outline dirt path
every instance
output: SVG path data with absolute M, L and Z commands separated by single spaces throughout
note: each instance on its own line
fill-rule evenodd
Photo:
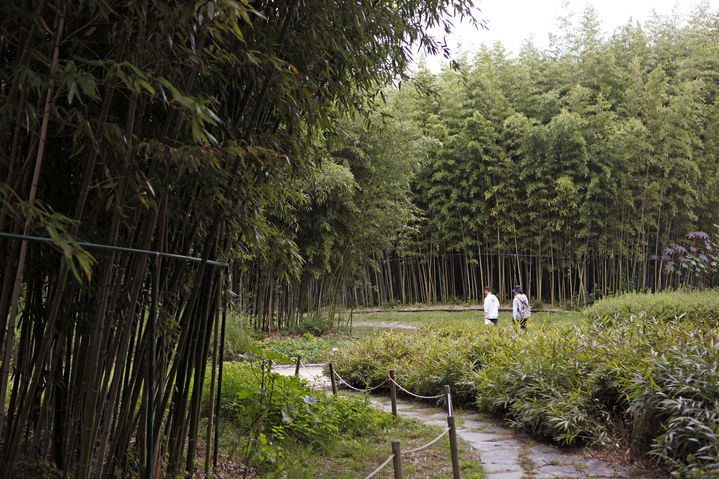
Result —
M 504 426 L 499 422 L 473 411 L 463 410 L 456 410 L 455 415 L 458 425 L 457 434 L 479 452 L 482 464 L 490 479 L 608 479 L 612 478 L 649 479 L 650 477 L 593 457 L 582 448 L 562 449 L 534 442 L 527 436 L 516 432 Z M 411 417 L 429 425 L 446 426 L 447 422 L 445 410 L 405 400 L 398 400 L 398 414 L 404 417 Z M 300 368 L 300 375 L 320 389 L 330 389 L 330 379 L 323 375 L 323 365 L 309 365 Z M 391 412 L 391 400 L 384 396 L 370 396 L 370 402 L 378 409 Z M 276 366 L 275 370 L 281 374 L 287 375 L 294 374 L 294 366 Z M 655 474 L 650 479 L 657 479 Z

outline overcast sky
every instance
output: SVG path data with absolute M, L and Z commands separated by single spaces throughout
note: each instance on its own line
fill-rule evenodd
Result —
M 706 0 L 702 2 L 695 0 L 615 0 L 572 0 L 568 2 L 564 0 L 474 0 L 481 11 L 480 17 L 486 21 L 488 30 L 477 30 L 469 25 L 457 25 L 454 32 L 448 39 L 450 47 L 456 52 L 460 47 L 462 51 L 475 52 L 482 44 L 490 46 L 499 40 L 510 53 L 517 53 L 523 41 L 531 37 L 535 45 L 541 49 L 547 46 L 549 33 L 554 30 L 557 24 L 557 18 L 574 12 L 578 17 L 589 4 L 597 10 L 605 33 L 611 33 L 616 27 L 626 24 L 631 18 L 643 24 L 651 16 L 653 11 L 661 15 L 684 15 L 700 3 L 707 3 L 712 10 L 719 10 L 719 0 Z M 438 69 L 442 59 L 430 58 L 426 62 L 433 71 Z M 441 38 L 442 34 L 438 31 L 437 35 Z

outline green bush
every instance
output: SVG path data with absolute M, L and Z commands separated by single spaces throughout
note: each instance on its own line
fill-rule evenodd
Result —
M 655 293 L 629 293 L 611 297 L 607 297 L 597 301 L 585 311 L 585 315 L 592 319 L 607 319 L 623 321 L 633 316 L 638 317 L 644 316 L 665 321 L 672 321 L 680 319 L 703 322 L 713 325 L 719 325 L 719 291 L 715 290 L 694 291 L 690 290 L 678 290 Z
M 719 332 L 707 324 L 686 321 L 668 322 L 663 320 L 631 317 L 613 326 L 600 322 L 588 322 L 578 325 L 542 326 L 523 332 L 507 329 L 460 327 L 454 331 L 424 328 L 416 332 L 386 333 L 365 339 L 338 354 L 332 361 L 339 374 L 355 386 L 373 386 L 383 382 L 389 369 L 396 369 L 398 382 L 411 391 L 424 395 L 437 394 L 443 384 L 451 385 L 455 404 L 473 404 L 480 410 L 504 417 L 512 424 L 542 438 L 565 445 L 590 444 L 600 445 L 620 441 L 637 454 L 649 454 L 661 459 L 687 477 L 701 477 L 719 466 Z
M 273 339 L 267 338 L 262 341 L 257 343 L 259 347 L 287 357 L 293 359 L 300 355 L 304 364 L 327 362 L 332 353 L 333 349 L 338 348 L 347 341 L 337 336 L 326 336 L 319 338 L 310 333 L 303 335 L 304 336 L 288 339 Z
M 665 460 L 675 467 L 686 472 L 689 477 L 706 477 L 709 472 L 719 473 L 719 372 L 717 368 L 719 361 L 719 343 L 714 332 L 707 334 L 704 330 L 687 331 L 660 354 L 652 364 L 651 374 L 637 378 L 631 389 L 636 403 L 650 410 L 658 411 L 664 418 L 659 434 L 650 446 L 650 454 Z
M 236 313 L 230 313 L 227 319 L 225 331 L 225 358 L 234 358 L 240 354 L 246 354 L 248 351 L 248 345 L 256 343 L 262 336 L 261 332 L 252 327 L 249 317 Z
M 587 344 L 587 331 L 581 328 L 542 328 L 530 335 L 520 333 L 502 337 L 504 341 L 493 345 L 491 358 L 477 374 L 477 403 L 478 409 L 507 417 L 514 426 L 523 428 L 537 437 L 568 445 L 603 440 L 602 422 L 607 419 L 605 414 L 593 407 L 584 379 L 594 359 L 594 352 L 591 343 Z
M 435 395 L 441 393 L 445 384 L 451 385 L 453 389 L 453 401 L 458 405 L 467 404 L 473 401 L 475 389 L 471 379 L 476 360 L 472 357 L 471 339 L 476 332 L 476 328 L 468 328 L 453 334 L 446 330 L 438 331 L 428 328 L 423 328 L 416 333 L 404 332 L 387 332 L 367 338 L 339 351 L 332 360 L 336 370 L 346 381 L 357 387 L 373 387 L 385 381 L 391 368 L 395 370 L 397 381 L 412 392 L 422 395 Z
M 530 307 L 531 307 L 533 311 L 542 309 L 546 306 L 540 298 L 531 298 L 530 301 Z
M 302 317 L 299 323 L 299 333 L 309 333 L 318 336 L 325 334 L 332 330 L 333 324 L 333 320 L 326 316 L 317 313 L 308 315 Z
M 252 464 L 269 467 L 283 457 L 283 445 L 287 441 L 305 444 L 319 450 L 326 450 L 334 439 L 375 434 L 389 427 L 393 422 L 392 416 L 374 409 L 365 398 L 339 398 L 314 390 L 301 379 L 293 376 L 283 376 L 269 372 L 257 363 L 239 362 L 226 364 L 224 368 L 221 401 L 221 414 L 232 422 L 247 439 L 247 446 Z M 203 403 L 206 407 L 209 402 L 209 388 L 206 383 L 203 393 Z

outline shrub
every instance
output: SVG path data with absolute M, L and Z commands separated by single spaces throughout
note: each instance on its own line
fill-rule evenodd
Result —
M 691 477 L 705 477 L 709 471 L 719 472 L 719 372 L 716 367 L 719 362 L 719 346 L 715 332 L 700 330 L 687 331 L 659 355 L 653 363 L 651 373 L 637 379 L 632 389 L 638 403 L 660 412 L 665 417 L 659 434 L 650 446 L 650 454 L 665 460 Z
M 367 434 L 374 434 L 389 427 L 393 420 L 389 414 L 373 409 L 365 398 L 338 398 L 314 390 L 299 378 L 271 373 L 257 363 L 240 362 L 224 365 L 221 401 L 221 411 L 224 417 L 232 421 L 242 434 L 248 438 L 246 452 L 251 463 L 267 466 L 283 457 L 282 446 L 283 441 L 301 442 L 317 449 L 327 449 L 332 440 L 342 437 L 356 437 Z M 206 384 L 203 394 L 203 404 L 209 404 L 209 388 Z
M 543 309 L 545 305 L 541 299 L 539 298 L 531 298 L 530 301 L 530 307 L 534 310 L 538 310 Z
M 302 355 L 302 362 L 306 364 L 313 363 L 319 363 L 327 361 L 331 354 L 333 349 L 337 348 L 346 341 L 336 336 L 326 336 L 319 338 L 310 333 L 308 333 L 300 337 L 289 339 L 272 339 L 268 338 L 258 343 L 260 347 L 294 360 L 298 355 Z
M 585 311 L 585 315 L 592 319 L 609 319 L 621 321 L 627 320 L 632 316 L 644 316 L 665 321 L 672 321 L 680 319 L 703 322 L 713 325 L 719 325 L 719 291 L 715 290 L 694 291 L 686 290 L 678 290 L 655 293 L 629 293 L 618 296 L 604 298 L 596 302 Z
M 412 392 L 422 395 L 435 395 L 441 393 L 445 384 L 452 386 L 453 401 L 458 405 L 467 404 L 473 400 L 475 388 L 471 376 L 475 366 L 475 361 L 471 354 L 471 338 L 476 334 L 476 328 L 466 330 L 453 335 L 423 327 L 418 333 L 400 332 L 387 332 L 367 338 L 353 344 L 353 348 L 346 348 L 338 352 L 333 359 L 333 364 L 340 375 L 351 384 L 357 387 L 373 387 L 385 381 L 391 368 L 395 370 L 398 383 Z
M 225 351 L 226 357 L 231 358 L 235 357 L 239 354 L 244 354 L 248 352 L 248 345 L 253 344 L 262 337 L 262 333 L 254 328 L 250 323 L 249 317 L 238 313 L 231 313 L 228 315 L 225 332 Z
M 662 460 L 687 477 L 704 477 L 719 466 L 719 331 L 705 324 L 685 321 L 670 322 L 633 316 L 613 326 L 600 322 L 588 322 L 575 326 L 541 326 L 531 331 L 520 332 L 509 329 L 481 329 L 461 327 L 454 331 L 424 328 L 414 333 L 386 333 L 360 341 L 350 350 L 341 351 L 333 361 L 339 374 L 355 386 L 374 386 L 383 381 L 389 369 L 395 369 L 399 383 L 411 391 L 426 395 L 439 393 L 442 384 L 450 384 L 456 404 L 473 404 L 480 410 L 504 417 L 513 425 L 528 431 L 537 437 L 568 445 L 587 443 L 600 444 L 622 441 L 637 454 L 649 454 Z
M 317 313 L 303 316 L 299 324 L 299 331 L 302 333 L 310 333 L 316 336 L 320 336 L 329 332 L 333 326 L 333 320 L 330 318 Z

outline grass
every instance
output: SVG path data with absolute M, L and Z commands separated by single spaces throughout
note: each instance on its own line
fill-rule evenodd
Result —
M 351 339 L 346 335 L 337 333 L 319 337 L 309 334 L 294 338 L 267 338 L 257 343 L 258 346 L 291 359 L 295 359 L 300 354 L 303 364 L 313 364 L 325 362 L 332 352 L 346 344 Z
M 653 318 L 664 321 L 674 321 L 680 319 L 706 323 L 715 326 L 719 325 L 719 290 L 697 290 L 681 289 L 674 291 L 665 291 L 658 293 L 629 293 L 617 296 L 606 297 L 596 302 L 586 310 L 587 317 L 591 319 L 599 318 L 617 321 L 625 321 L 634 316 Z
M 467 321 L 483 325 L 483 311 L 414 311 L 404 312 L 393 311 L 374 313 L 353 313 L 353 322 L 372 323 L 397 323 L 416 327 L 441 323 L 460 321 Z M 553 324 L 566 322 L 573 323 L 581 322 L 583 315 L 579 312 L 534 312 L 530 321 L 537 325 Z M 511 324 L 511 312 L 501 311 L 499 315 L 499 325 L 505 325 Z
M 329 333 L 318 337 L 309 333 L 293 338 L 286 336 L 261 338 L 256 331 L 250 329 L 245 318 L 235 315 L 228 322 L 226 345 L 226 357 L 231 360 L 239 357 L 244 354 L 252 354 L 249 345 L 259 347 L 293 360 L 300 354 L 304 364 L 327 362 L 332 355 L 333 350 L 347 348 L 354 339 L 375 336 L 387 330 L 386 324 L 408 326 L 412 328 L 427 328 L 447 330 L 468 330 L 485 328 L 481 311 L 434 311 L 359 313 L 353 313 L 353 323 L 361 323 L 350 328 L 346 325 L 347 314 L 340 321 L 340 325 Z M 577 312 L 535 312 L 527 325 L 531 328 L 552 324 L 578 324 L 583 316 Z M 512 328 L 512 321 L 510 312 L 499 312 L 499 329 Z
M 220 446 L 223 458 L 222 477 L 241 477 L 243 458 L 247 459 L 251 467 L 250 477 L 273 477 L 294 478 L 317 477 L 350 478 L 363 477 L 371 472 L 391 454 L 391 441 L 399 440 L 404 451 L 429 443 L 442 432 L 440 427 L 425 425 L 413 419 L 397 418 L 373 408 L 365 396 L 337 397 L 313 390 L 301 379 L 270 374 L 262 368 L 244 363 L 227 363 L 222 400 L 222 416 Z M 452 477 L 448 439 L 442 439 L 427 449 L 402 459 L 405 477 Z M 485 478 L 478 455 L 464 442 L 460 447 L 464 478 Z M 392 465 L 375 477 L 392 477 Z M 202 398 L 207 403 L 207 389 Z
M 391 441 L 399 440 L 403 450 L 408 450 L 426 444 L 443 432 L 439 427 L 425 425 L 415 420 L 399 418 L 394 425 L 382 434 L 371 437 L 366 436 L 353 440 L 338 440 L 330 452 L 321 454 L 308 454 L 304 447 L 287 448 L 287 467 L 283 472 L 283 477 L 292 478 L 321 477 L 331 477 L 339 479 L 352 479 L 366 476 L 391 455 Z M 411 455 L 403 456 L 402 461 L 405 477 L 448 478 L 452 477 L 452 471 L 448 440 L 444 438 L 428 448 Z M 469 446 L 461 444 L 459 454 L 462 459 L 462 476 L 468 478 L 485 478 L 478 457 L 470 456 L 473 452 Z M 375 477 L 384 478 L 393 478 L 392 462 Z
M 282 464 L 271 470 L 255 471 L 260 477 L 296 479 L 312 477 L 330 477 L 338 479 L 354 479 L 366 476 L 391 455 L 391 441 L 399 440 L 403 450 L 415 448 L 429 442 L 442 432 L 440 427 L 425 425 L 414 419 L 398 418 L 391 426 L 380 434 L 338 439 L 331 442 L 326 451 L 318 451 L 297 441 L 285 440 L 278 443 L 283 452 Z M 452 470 L 447 436 L 428 448 L 412 455 L 403 457 L 404 477 L 443 478 L 452 478 Z M 241 457 L 246 443 L 246 438 L 238 428 L 230 422 L 225 421 L 221 427 L 219 446 L 224 463 L 233 462 L 231 458 Z M 466 442 L 460 441 L 459 448 L 460 465 L 463 479 L 484 479 L 486 476 L 481 466 L 478 454 Z M 391 462 L 375 477 L 388 479 L 394 476 Z M 230 473 L 225 477 L 238 477 Z

